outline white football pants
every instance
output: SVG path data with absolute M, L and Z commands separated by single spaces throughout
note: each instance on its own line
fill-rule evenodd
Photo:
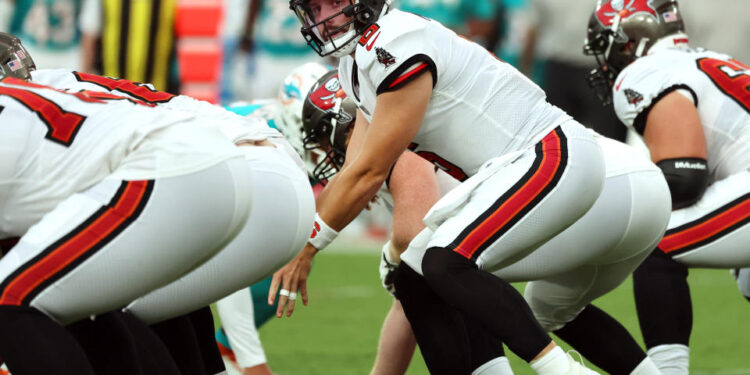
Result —
M 250 207 L 250 174 L 242 158 L 236 157 L 190 174 L 153 180 L 127 181 L 107 179 L 82 192 L 65 199 L 28 230 L 17 245 L 0 261 L 0 305 L 29 305 L 40 310 L 61 324 L 66 324 L 89 316 L 123 307 L 136 298 L 171 282 L 209 258 L 237 235 L 247 219 Z
M 232 241 L 209 260 L 175 282 L 134 301 L 126 308 L 147 323 L 151 324 L 187 313 L 216 301 L 240 289 L 245 288 L 269 276 L 297 255 L 308 239 L 314 218 L 314 199 L 309 181 L 306 175 L 284 151 L 278 148 L 267 147 L 241 146 L 246 158 L 246 168 L 252 176 L 252 185 L 245 191 L 251 197 L 252 208 L 248 219 L 238 235 Z

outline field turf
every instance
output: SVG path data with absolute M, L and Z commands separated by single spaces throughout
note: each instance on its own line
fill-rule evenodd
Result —
M 259 330 L 271 369 L 278 375 L 345 375 L 368 374 L 375 357 L 377 342 L 383 319 L 391 304 L 391 297 L 381 288 L 378 276 L 379 248 L 352 249 L 339 245 L 318 255 L 309 281 L 310 306 L 299 306 L 291 318 L 273 319 Z M 750 303 L 740 296 L 733 279 L 726 270 L 691 270 L 690 279 L 694 309 L 694 324 L 691 342 L 691 373 L 696 375 L 715 374 L 731 375 L 750 374 L 750 325 L 742 318 L 750 316 Z M 632 295 L 632 285 L 630 279 L 616 290 L 594 303 L 609 312 L 631 331 L 640 343 L 640 336 Z M 513 355 L 508 354 L 515 374 L 534 374 L 527 364 Z M 413 375 L 429 374 L 418 353 L 406 374 Z

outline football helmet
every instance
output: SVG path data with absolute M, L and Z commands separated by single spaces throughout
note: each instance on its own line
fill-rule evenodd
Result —
M 391 0 L 339 0 L 343 2 L 348 2 L 348 5 L 342 6 L 340 11 L 324 19 L 317 19 L 315 10 L 310 8 L 310 0 L 290 0 L 290 7 L 295 13 L 302 24 L 301 32 L 310 47 L 321 56 L 331 55 L 338 58 L 348 55 L 353 51 L 361 35 L 384 14 L 390 9 Z M 328 22 L 342 15 L 349 20 L 342 25 L 329 29 Z M 316 1 L 327 1 L 325 0 L 312 0 Z
M 0 77 L 9 76 L 30 81 L 31 77 L 30 72 L 36 69 L 35 64 L 29 53 L 23 46 L 20 40 L 11 34 L 0 32 Z
M 333 68 L 316 62 L 311 62 L 297 67 L 286 76 L 278 93 L 278 106 L 273 117 L 274 124 L 304 161 L 306 169 L 311 176 L 316 164 L 316 160 L 323 158 L 325 154 L 321 151 L 306 150 L 303 144 L 303 140 L 306 136 L 302 121 L 303 104 L 311 87 L 323 76 Z
M 311 89 L 304 104 L 302 111 L 302 122 L 306 135 L 303 141 L 305 150 L 317 150 L 324 153 L 323 157 L 318 160 L 311 174 L 318 181 L 325 182 L 341 169 L 344 163 L 348 138 L 354 123 L 357 108 L 354 102 L 347 97 L 340 83 L 337 69 L 322 76 Z
M 684 25 L 676 0 L 614 0 L 603 2 L 599 0 L 590 18 L 583 48 L 584 54 L 596 56 L 599 67 L 590 73 L 588 82 L 605 105 L 611 104 L 611 88 L 619 72 L 635 59 L 645 55 L 656 42 L 665 37 L 678 33 L 684 32 Z

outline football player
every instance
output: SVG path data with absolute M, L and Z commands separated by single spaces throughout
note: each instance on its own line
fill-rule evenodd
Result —
M 247 190 L 251 196 L 252 212 L 233 241 L 229 242 L 214 257 L 203 258 L 201 263 L 180 279 L 130 303 L 125 309 L 150 325 L 191 312 L 235 291 L 261 280 L 296 255 L 307 237 L 314 210 L 312 194 L 299 157 L 282 135 L 259 120 L 242 117 L 216 106 L 184 96 L 178 96 L 154 90 L 150 86 L 119 79 L 62 70 L 36 70 L 30 65 L 28 77 L 35 83 L 44 83 L 59 89 L 103 100 L 129 101 L 191 114 L 198 125 L 219 129 L 224 137 L 234 143 L 245 157 L 245 164 L 252 178 L 251 189 Z M 176 322 L 168 329 L 163 322 L 157 327 L 162 331 L 180 330 L 180 323 Z M 213 328 L 209 327 L 209 341 L 213 345 Z M 195 325 L 196 319 L 191 316 L 191 322 Z M 0 39 L 13 37 L 5 34 Z M 249 248 L 246 243 L 255 243 Z
M 158 108 L 143 101 L 69 92 L 29 82 L 30 57 L 14 37 L 4 35 L 1 52 L 0 113 L 0 211 L 4 215 L 0 227 L 0 238 L 22 237 L 0 261 L 0 355 L 12 372 L 22 374 L 91 374 L 95 373 L 80 346 L 61 326 L 124 306 L 135 299 L 173 281 L 220 250 L 240 232 L 250 213 L 252 179 L 240 151 L 217 130 L 201 125 L 199 119 L 190 113 Z M 39 350 L 45 354 L 44 361 L 31 354 Z
M 584 53 L 596 56 L 600 67 L 593 71 L 589 81 L 605 102 L 613 102 L 615 111 L 622 122 L 640 135 L 647 145 L 652 160 L 662 169 L 670 188 L 673 210 L 666 234 L 651 255 L 634 274 L 634 292 L 641 329 L 649 354 L 665 374 L 687 374 L 689 363 L 689 339 L 692 323 L 691 299 L 686 278 L 690 267 L 729 268 L 750 266 L 750 252 L 746 251 L 750 235 L 749 219 L 750 167 L 750 68 L 726 54 L 691 47 L 676 0 L 634 0 L 599 2 L 590 19 Z
M 583 366 L 562 351 L 535 319 L 525 300 L 508 282 L 489 273 L 521 259 L 580 218 L 594 203 L 603 188 L 605 173 L 603 155 L 592 134 L 562 111 L 546 103 L 543 91 L 510 66 L 498 60 L 479 45 L 462 38 L 436 22 L 391 8 L 387 0 L 294 0 L 289 2 L 303 24 L 301 31 L 313 49 L 321 55 L 340 57 L 339 72 L 343 89 L 359 108 L 350 144 L 358 153 L 346 157 L 347 164 L 319 195 L 313 234 L 301 253 L 274 276 L 273 288 L 301 294 L 303 303 L 308 302 L 306 281 L 312 260 L 369 201 L 386 178 L 396 159 L 408 148 L 432 161 L 463 182 L 427 214 L 427 228 L 413 240 L 427 248 L 399 267 L 406 274 L 420 270 L 438 298 L 487 329 L 542 375 L 584 371 Z M 464 353 L 447 351 L 433 355 L 456 358 L 455 367 L 440 367 L 444 373 L 468 373 Z M 281 294 L 277 316 L 293 314 L 295 301 Z M 447 338 L 445 342 L 462 342 L 458 338 Z M 426 332 L 415 329 L 417 339 Z
M 494 271 L 493 275 L 512 281 L 529 281 L 525 294 L 535 315 L 546 329 L 554 331 L 609 373 L 620 374 L 657 374 L 657 370 L 627 331 L 608 315 L 590 304 L 592 300 L 615 288 L 630 274 L 661 237 L 669 216 L 668 188 L 657 167 L 626 145 L 603 137 L 596 137 L 604 152 L 607 175 L 604 188 L 593 207 L 581 219 L 528 256 L 510 266 Z M 408 150 L 398 159 L 387 181 L 378 192 L 392 212 L 394 222 L 392 240 L 384 245 L 381 261 L 381 277 L 387 290 L 394 293 L 393 272 L 407 244 L 424 226 L 421 219 L 435 200 L 435 181 L 439 182 L 441 196 L 459 183 L 440 171 L 434 176 L 431 164 L 411 160 Z M 348 97 L 336 98 L 338 88 L 336 72 L 330 72 L 313 87 L 303 108 L 303 132 L 295 134 L 306 150 L 321 150 L 329 157 L 320 161 L 315 170 L 330 171 L 326 177 L 342 168 L 353 110 Z M 406 372 L 414 347 L 414 339 L 409 324 L 398 324 L 405 319 L 400 302 L 396 299 L 385 324 L 373 374 L 397 374 Z M 476 353 L 472 345 L 472 374 L 511 373 L 501 352 Z M 587 331 L 602 331 L 607 338 L 603 341 L 587 340 L 596 338 Z M 412 203 L 416 200 L 428 200 L 422 207 Z M 471 332 L 487 339 L 480 328 Z M 499 341 L 487 342 L 494 347 L 500 347 Z M 616 219 L 612 219 L 612 212 L 619 212 Z M 337 105 L 335 100 L 340 100 L 345 104 Z M 404 295 L 396 289 L 396 295 Z

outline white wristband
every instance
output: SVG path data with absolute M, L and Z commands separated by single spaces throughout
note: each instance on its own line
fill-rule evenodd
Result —
M 328 246 L 337 236 L 338 232 L 329 227 L 321 218 L 316 212 L 315 218 L 314 225 L 312 233 L 308 242 L 316 248 L 316 249 L 321 250 Z

